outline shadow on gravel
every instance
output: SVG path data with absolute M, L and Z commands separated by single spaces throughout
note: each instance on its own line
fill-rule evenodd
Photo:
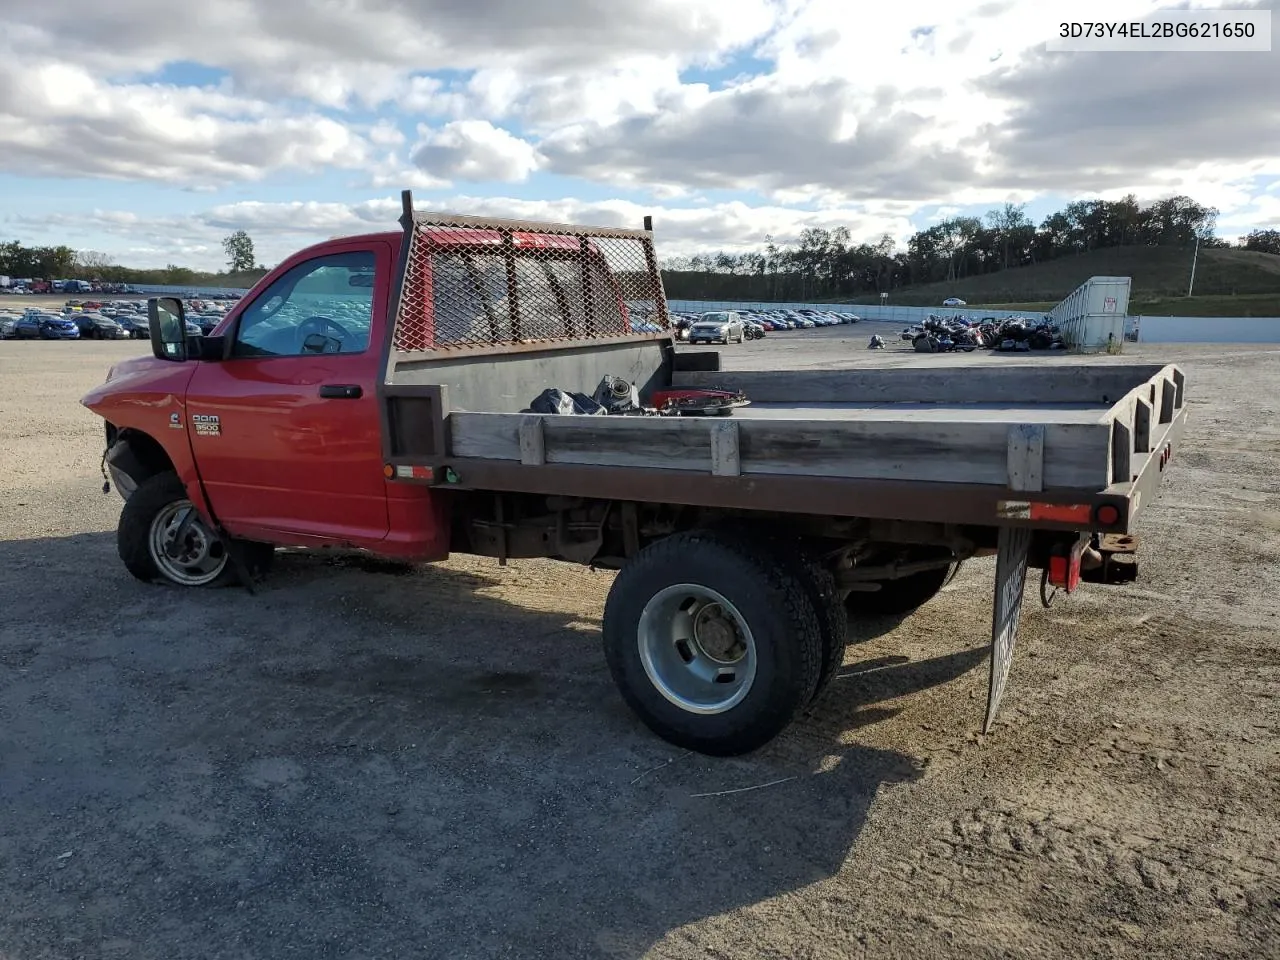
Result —
M 118 566 L 111 534 L 0 543 L 9 599 L 0 626 L 0 949 L 5 955 L 54 957 L 576 957 L 639 958 L 672 931 L 801 889 L 839 873 L 880 789 L 920 776 L 910 756 L 843 743 L 849 732 L 895 712 L 879 704 L 955 678 L 983 661 L 984 649 L 915 663 L 891 657 L 845 669 L 832 696 L 777 741 L 751 757 L 719 761 L 675 750 L 652 736 L 624 708 L 607 675 L 592 617 L 519 605 L 546 601 L 545 586 L 523 589 L 519 566 L 499 579 L 438 565 L 388 577 L 316 557 L 285 555 L 255 596 L 240 590 L 186 591 L 136 583 Z M 724 941 L 750 941 L 749 919 L 733 918 Z M 821 909 L 855 912 L 858 904 L 832 892 Z

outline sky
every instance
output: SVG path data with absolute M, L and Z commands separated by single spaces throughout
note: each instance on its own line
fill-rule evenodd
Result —
M 651 214 L 661 257 L 793 242 L 805 227 L 847 227 L 857 242 L 891 234 L 898 243 L 947 216 L 981 214 L 1005 202 L 1023 203 L 1036 221 L 1074 199 L 1135 195 L 1144 202 L 1181 192 L 1220 210 L 1218 234 L 1232 239 L 1253 229 L 1280 227 L 1280 53 L 1050 53 L 1045 44 L 1062 20 L 1131 20 L 1169 6 L 1140 0 L 915 0 L 894 4 L 839 0 L 227 0 L 193 5 L 158 0 L 0 0 L 0 238 L 94 250 L 128 266 L 225 267 L 221 238 L 244 228 L 269 266 L 301 246 L 337 235 L 395 229 L 400 189 L 413 189 L 417 207 L 463 213 L 637 227 Z M 1178 4 L 1273 9 L 1276 1 Z

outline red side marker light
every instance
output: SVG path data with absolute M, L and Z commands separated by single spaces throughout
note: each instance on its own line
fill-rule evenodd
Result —
M 1097 524 L 1104 527 L 1116 525 L 1120 518 L 1120 513 L 1117 507 L 1111 504 L 1104 504 L 1096 508 L 1095 517 Z
M 1090 522 L 1090 507 L 1086 504 L 1059 504 L 1039 502 L 1030 502 L 1028 512 L 1028 519 L 1066 523 L 1075 523 L 1086 525 Z

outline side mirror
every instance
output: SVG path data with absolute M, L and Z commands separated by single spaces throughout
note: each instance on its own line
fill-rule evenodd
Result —
M 180 362 L 187 360 L 187 344 L 186 323 L 182 301 L 177 298 L 164 297 L 148 299 L 148 314 L 151 344 L 153 355 L 159 359 Z

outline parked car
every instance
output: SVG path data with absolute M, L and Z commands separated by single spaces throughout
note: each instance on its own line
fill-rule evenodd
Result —
M 702 314 L 701 318 L 691 326 L 689 338 L 690 343 L 709 343 L 720 342 L 726 344 L 733 342 L 741 343 L 745 339 L 744 326 L 736 311 L 721 311 Z
M 19 319 L 12 317 L 6 317 L 0 320 L 0 339 L 17 339 L 16 327 Z
M 74 318 L 51 314 L 42 314 L 37 321 L 38 338 L 51 340 L 64 339 L 80 339 L 80 331 Z
M 80 338 L 91 339 L 123 339 L 129 337 L 127 333 L 118 321 L 97 313 L 79 313 L 71 317 L 79 332 Z
M 150 339 L 149 323 L 146 316 L 134 314 L 122 314 L 116 319 L 124 331 L 126 336 L 131 339 Z
M 215 328 L 222 319 L 222 314 L 201 313 L 190 317 L 190 320 L 198 325 L 201 331 L 202 335 L 209 335 Z

